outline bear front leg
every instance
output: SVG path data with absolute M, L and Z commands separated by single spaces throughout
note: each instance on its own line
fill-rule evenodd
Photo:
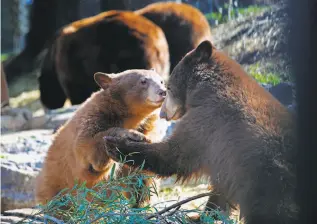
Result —
M 111 169 L 114 161 L 108 156 L 107 151 L 108 146 L 103 139 L 104 136 L 112 136 L 118 138 L 126 138 L 130 139 L 134 141 L 149 141 L 143 134 L 138 132 L 134 130 L 130 130 L 122 128 L 111 128 L 105 131 L 100 132 L 92 138 L 83 134 L 78 137 L 75 148 L 76 166 L 73 170 L 77 175 L 78 179 L 86 181 L 89 186 L 95 184 L 105 176 Z
M 132 166 L 137 167 L 143 165 L 143 169 L 157 174 L 163 176 L 168 177 L 176 173 L 179 178 L 186 178 L 197 172 L 197 174 L 206 172 L 208 165 L 203 158 L 208 155 L 208 151 L 206 151 L 205 142 L 200 140 L 201 132 L 193 132 L 191 127 L 196 125 L 197 116 L 193 113 L 188 113 L 186 116 L 190 122 L 178 122 L 171 136 L 162 141 L 154 143 L 138 142 L 123 138 L 118 138 L 110 136 L 106 136 L 105 140 L 108 147 L 108 155 L 114 160 L 120 162 L 120 157 L 125 156 L 128 161 L 134 161 Z
M 134 167 L 138 167 L 143 165 L 143 169 L 160 175 L 168 177 L 174 174 L 177 174 L 181 176 L 184 174 L 182 170 L 178 169 L 179 167 L 177 161 L 177 150 L 173 150 L 173 146 L 168 142 L 163 142 L 148 144 L 150 143 L 132 141 L 129 139 L 118 138 L 110 136 L 107 136 L 104 138 L 108 147 L 107 151 L 109 156 L 115 161 L 120 162 L 121 158 L 125 157 L 127 161 L 133 162 L 130 165 Z
M 111 128 L 107 130 L 107 131 L 99 133 L 96 137 L 98 140 L 98 142 L 101 138 L 100 146 L 101 145 L 99 149 L 96 150 L 102 150 L 104 154 L 107 151 L 102 149 L 104 149 L 108 147 L 108 146 L 104 144 L 104 142 L 103 138 L 105 135 L 110 136 L 121 138 L 126 138 L 131 140 L 140 142 L 145 141 L 150 142 L 150 140 L 146 138 L 146 136 L 139 132 L 134 130 L 121 128 Z M 136 185 L 138 183 L 139 175 L 136 175 L 131 181 L 133 182 L 127 186 L 124 187 L 128 187 L 132 190 L 133 194 L 134 195 L 130 195 L 127 191 L 125 195 L 128 198 L 135 197 L 136 203 L 132 205 L 132 207 L 137 208 L 139 208 L 149 201 L 149 195 L 143 195 L 147 190 L 151 183 L 151 179 L 143 179 L 142 181 L 143 185 L 140 187 L 133 186 L 131 185 Z M 120 176 L 125 176 L 129 175 L 130 171 L 129 170 L 133 167 L 123 166 L 121 169 L 117 170 L 120 174 Z M 103 145 L 104 147 L 101 146 Z
M 131 129 L 127 129 L 115 127 L 116 128 L 111 128 L 104 132 L 98 134 L 98 138 L 100 135 L 100 140 L 104 143 L 103 137 L 108 136 L 126 139 L 130 139 L 131 141 L 142 142 L 151 142 L 145 135 L 145 134 L 135 130 Z M 151 130 L 147 129 L 145 129 L 149 131 Z
M 144 135 L 148 135 L 151 131 L 153 131 L 155 127 L 155 123 L 158 119 L 158 115 L 157 114 L 153 114 L 151 115 L 147 118 L 145 120 L 138 128 L 137 131 L 138 131 L 144 134 Z
M 138 142 L 152 142 L 144 135 L 150 132 L 154 129 L 154 125 L 152 124 L 156 121 L 157 117 L 157 116 L 153 115 L 155 116 L 150 116 L 142 126 L 143 134 L 138 131 L 120 128 L 112 128 L 107 131 L 108 135 L 109 136 L 110 136 L 127 139 Z M 136 201 L 137 202 L 131 206 L 134 208 L 140 208 L 150 201 L 150 195 L 144 195 L 145 191 L 149 188 L 152 183 L 152 179 L 143 179 L 142 182 L 142 187 L 130 186 L 132 190 L 133 189 L 137 189 L 137 190 L 133 196 L 135 197 Z M 133 167 L 123 166 L 121 172 L 123 172 L 123 175 L 129 175 L 129 171 L 130 169 L 134 169 Z M 139 176 L 138 175 L 132 180 L 133 184 L 131 185 L 137 185 Z M 129 193 L 127 196 L 129 199 L 131 196 Z

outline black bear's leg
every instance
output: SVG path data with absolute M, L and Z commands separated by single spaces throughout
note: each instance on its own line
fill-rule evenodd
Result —
M 39 81 L 40 99 L 44 107 L 48 109 L 57 109 L 63 107 L 66 100 L 66 96 L 56 76 L 49 74 L 42 73 L 38 80 Z
M 87 84 L 73 82 L 65 84 L 66 88 L 65 90 L 70 101 L 72 105 L 77 105 L 82 103 L 91 96 L 92 93 L 98 90 L 97 84 L 94 84 L 94 86 Z

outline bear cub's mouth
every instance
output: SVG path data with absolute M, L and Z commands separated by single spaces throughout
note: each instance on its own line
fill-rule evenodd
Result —
M 157 106 L 161 106 L 164 101 L 164 98 L 161 99 L 156 101 L 148 100 L 147 101 L 152 104 L 159 105 Z

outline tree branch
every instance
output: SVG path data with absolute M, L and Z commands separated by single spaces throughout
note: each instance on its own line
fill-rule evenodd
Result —
M 207 192 L 209 193 L 204 193 L 191 197 L 188 198 L 174 204 L 161 210 L 162 211 L 157 212 L 154 214 L 147 217 L 146 219 L 151 219 L 157 216 L 158 215 L 160 215 L 174 208 L 176 208 L 186 203 L 197 199 L 200 198 L 212 195 L 214 193 L 210 192 Z

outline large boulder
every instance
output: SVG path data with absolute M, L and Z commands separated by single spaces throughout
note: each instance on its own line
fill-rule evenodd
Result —
M 42 129 L 52 129 L 56 130 L 58 128 L 64 123 L 72 116 L 79 106 L 80 105 L 76 105 L 71 107 L 48 111 L 44 115 L 40 116 L 33 116 L 31 111 L 27 109 L 21 108 L 15 108 L 7 107 L 1 110 L 1 133 L 12 133 L 25 130 Z
M 27 207 L 31 207 L 35 205 L 34 200 L 34 181 L 36 176 L 40 170 L 48 148 L 51 143 L 52 135 L 52 130 L 31 130 L 29 131 L 24 131 L 12 134 L 6 134 L 1 136 L 1 212 L 10 209 L 22 208 Z
M 53 135 L 56 129 L 66 122 L 74 113 L 79 106 L 73 106 L 69 108 L 49 111 L 43 116 L 36 117 L 24 115 L 29 115 L 27 110 L 15 108 L 7 108 L 6 111 L 2 111 L 1 120 L 5 119 L 6 122 L 1 122 L 1 130 L 2 132 L 1 141 L 1 212 L 11 209 L 30 207 L 35 206 L 34 195 L 34 180 L 41 168 L 47 151 L 51 143 Z
M 21 223 L 30 223 L 34 224 L 43 223 L 47 223 L 47 221 L 53 221 L 54 223 L 58 223 L 58 220 L 61 224 L 62 223 L 61 221 L 57 219 L 47 215 L 39 214 L 39 211 L 36 209 L 26 208 L 22 208 L 24 209 L 18 209 L 10 210 L 3 212 L 0 217 L 1 221 L 1 223 L 7 224 L 23 222 Z
M 281 103 L 291 111 L 294 112 L 296 112 L 296 103 L 295 86 L 293 83 L 287 82 L 282 82 L 278 84 L 273 86 L 268 84 L 262 84 L 262 86 L 276 98 Z
M 293 104 L 295 100 L 294 91 L 295 93 L 294 85 L 291 83 L 287 82 L 283 82 L 269 88 L 269 92 L 274 96 L 284 105 L 289 106 Z
M 27 109 L 21 108 L 12 108 L 8 106 L 7 107 L 1 108 L 1 133 L 5 133 L 18 131 L 27 129 L 33 117 L 32 112 Z

